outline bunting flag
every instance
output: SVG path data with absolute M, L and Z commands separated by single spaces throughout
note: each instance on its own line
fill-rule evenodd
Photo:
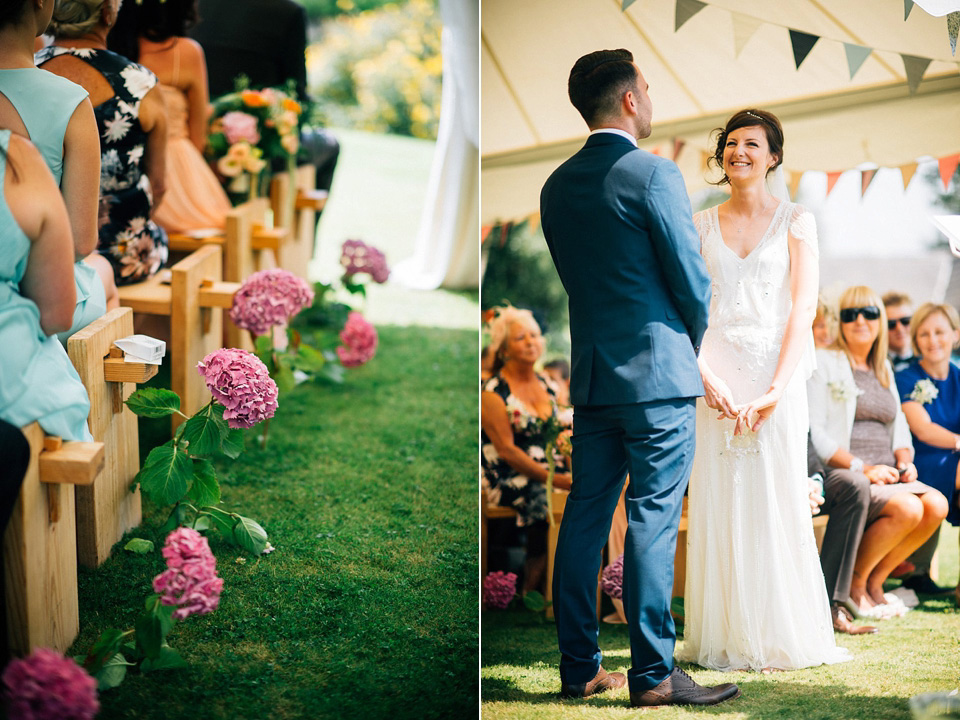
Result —
M 790 38 L 794 55 L 796 67 L 799 71 L 800 66 L 803 62 L 816 43 L 820 38 L 819 36 L 792 29 L 789 29 Z
M 863 170 L 861 174 L 861 199 L 862 199 L 871 183 L 875 177 L 878 169 L 870 169 L 868 170 Z
M 947 189 L 950 181 L 960 162 L 960 153 L 938 159 L 939 173 L 945 192 Z
M 626 11 L 636 0 L 622 0 L 622 11 Z
M 675 32 L 691 18 L 706 6 L 706 3 L 696 0 L 677 0 L 675 10 Z
M 960 11 L 948 13 L 947 18 L 948 36 L 951 49 L 951 54 L 955 56 L 958 37 L 958 31 L 960 31 Z
M 701 171 L 706 171 L 709 167 L 708 161 L 712 156 L 712 154 L 706 151 L 701 150 L 700 153 L 701 163 L 700 165 Z
M 914 6 L 914 0 L 904 0 L 904 21 L 907 20 Z
M 904 191 L 906 191 L 912 178 L 918 167 L 918 163 L 914 162 L 900 166 L 900 169 L 903 180 Z
M 492 224 L 481 227 L 481 244 L 483 244 L 489 236 L 493 228 Z
M 828 197 L 835 185 L 836 185 L 837 181 L 842 173 L 842 171 L 837 171 L 833 172 L 827 172 L 827 190 L 826 194 Z
M 674 162 L 677 162 L 678 157 L 680 153 L 683 149 L 687 141 L 679 138 L 674 138 L 673 156 L 672 158 Z
M 789 195 L 791 200 L 796 201 L 799 186 L 803 172 L 794 172 L 790 171 L 790 180 L 788 186 Z
M 731 15 L 733 23 L 734 37 L 734 51 L 735 57 L 738 57 L 747 43 L 755 33 L 762 23 L 759 19 L 739 13 L 732 12 Z
M 536 230 L 540 224 L 540 220 L 541 216 L 539 211 L 535 211 L 525 219 L 528 224 L 528 228 L 531 230 Z
M 907 78 L 908 87 L 911 95 L 916 93 L 924 73 L 931 62 L 931 59 L 909 55 L 901 54 Z
M 844 42 L 844 46 L 849 69 L 850 79 L 852 80 L 856 73 L 872 52 L 872 48 L 852 44 Z

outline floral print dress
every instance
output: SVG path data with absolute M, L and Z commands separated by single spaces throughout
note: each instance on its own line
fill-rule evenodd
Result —
M 524 527 L 547 519 L 546 488 L 544 483 L 533 480 L 518 472 L 499 456 L 492 442 L 485 432 L 481 434 L 481 457 L 484 480 L 490 501 L 499 505 L 513 508 L 518 512 L 517 526 Z M 515 445 L 537 462 L 546 463 L 544 429 L 545 421 L 512 394 L 508 383 L 499 373 L 484 383 L 483 391 L 496 393 L 504 400 L 513 433 Z M 555 394 L 543 377 L 538 375 L 539 380 L 550 396 L 553 416 L 559 418 Z M 557 474 L 568 472 L 565 459 L 561 454 L 555 454 Z
M 70 54 L 84 61 L 104 76 L 115 92 L 113 97 L 94 108 L 100 134 L 101 150 L 101 172 L 98 252 L 106 257 L 113 267 L 116 285 L 136 283 L 154 275 L 168 259 L 167 235 L 150 219 L 153 197 L 146 169 L 145 155 L 147 136 L 139 121 L 140 101 L 158 83 L 155 75 L 144 67 L 108 50 L 49 46 L 36 53 L 36 62 L 38 66 L 54 57 Z

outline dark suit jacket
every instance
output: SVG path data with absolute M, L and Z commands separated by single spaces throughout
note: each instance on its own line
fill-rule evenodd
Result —
M 639 149 L 622 136 L 606 133 L 591 135 L 582 149 L 552 173 L 541 191 L 541 222 L 548 246 L 569 299 L 572 352 L 571 399 L 574 405 L 620 404 L 699 396 L 704 392 L 695 357 L 706 329 L 711 289 L 683 180 L 675 164 Z
M 239 73 L 247 74 L 251 87 L 258 88 L 269 86 L 282 87 L 288 79 L 295 79 L 300 100 L 305 99 L 306 83 L 305 53 L 306 43 L 306 14 L 304 8 L 292 0 L 199 0 L 200 22 L 190 31 L 190 36 L 199 42 L 205 53 L 208 72 L 208 85 L 211 98 L 231 92 L 235 89 L 234 80 Z

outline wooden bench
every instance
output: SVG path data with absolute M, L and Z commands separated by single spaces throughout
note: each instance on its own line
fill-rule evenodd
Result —
M 88 423 L 93 438 L 105 445 L 105 467 L 97 482 L 88 486 L 78 486 L 76 490 L 77 553 L 79 562 L 87 567 L 98 567 L 109 555 L 112 547 L 126 531 L 139 525 L 141 520 L 141 501 L 139 489 L 131 493 L 130 484 L 140 468 L 137 416 L 122 403 L 135 391 L 136 383 L 145 382 L 157 374 L 158 369 L 156 365 L 126 362 L 121 351 L 113 344 L 116 340 L 133 334 L 133 311 L 129 308 L 116 308 L 70 337 L 67 346 L 69 356 L 89 395 L 91 407 Z
M 309 265 L 315 251 L 316 220 L 324 208 L 328 198 L 328 191 L 315 189 L 316 170 L 312 164 L 296 167 L 293 173 L 285 172 L 275 174 L 271 182 L 270 200 L 275 226 L 288 231 L 289 235 L 281 256 L 277 256 L 278 266 L 306 279 Z
M 62 443 L 59 438 L 46 436 L 38 424 L 34 423 L 22 429 L 31 449 L 30 463 L 4 537 L 4 551 L 8 635 L 11 655 L 25 656 L 38 646 L 50 647 L 64 653 L 76 637 L 79 627 L 77 577 L 77 551 L 74 486 L 90 486 L 104 466 L 104 443 Z

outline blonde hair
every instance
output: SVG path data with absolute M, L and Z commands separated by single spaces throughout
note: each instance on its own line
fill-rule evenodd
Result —
M 87 34 L 100 22 L 102 9 L 105 2 L 111 2 L 115 0 L 56 0 L 55 7 L 48 30 L 57 38 L 77 38 Z
M 937 304 L 928 302 L 923 304 L 914 311 L 910 324 L 910 335 L 912 348 L 915 355 L 920 356 L 921 354 L 917 344 L 917 336 L 919 328 L 930 316 L 939 313 L 945 317 L 954 331 L 960 330 L 960 316 L 957 311 L 952 305 L 946 304 Z M 956 349 L 960 343 L 954 343 L 954 349 Z
M 883 387 L 889 388 L 891 379 L 887 366 L 888 338 L 887 318 L 884 305 L 879 295 L 868 286 L 854 286 L 847 289 L 841 296 L 838 303 L 838 318 L 843 309 L 875 305 L 880 312 L 878 337 L 874 340 L 867 357 L 867 362 Z M 853 364 L 853 356 L 844 336 L 843 329 L 844 323 L 840 322 L 840 328 L 832 346 L 842 351 L 846 354 L 852 368 Z
M 540 328 L 531 311 L 517 308 L 511 305 L 493 308 L 493 317 L 489 323 L 490 341 L 489 346 L 494 355 L 494 361 L 492 371 L 495 376 L 504 365 L 503 351 L 509 335 L 509 330 L 512 325 L 519 323 L 536 329 L 539 334 Z M 546 343 L 541 342 L 541 353 Z

